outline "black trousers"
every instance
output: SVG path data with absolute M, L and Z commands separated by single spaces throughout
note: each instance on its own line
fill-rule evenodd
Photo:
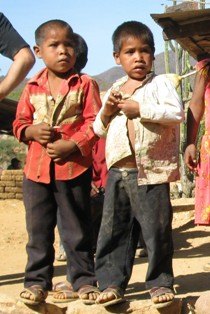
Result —
M 90 208 L 90 190 L 91 186 L 92 170 L 90 169 L 73 180 L 61 181 L 54 180 L 52 174 L 52 179 L 50 184 L 38 183 L 24 178 L 23 185 L 23 196 L 26 213 L 26 226 L 28 234 L 28 242 L 26 247 L 28 259 L 25 271 L 25 278 L 24 283 L 25 287 L 29 287 L 35 284 L 41 285 L 45 290 L 52 290 L 53 267 L 54 257 L 54 230 L 56 225 L 57 209 L 59 206 L 64 246 L 67 256 L 67 268 L 70 275 L 73 288 L 77 290 L 84 285 L 96 285 L 96 281 L 94 271 L 94 258 L 92 246 L 92 226 Z

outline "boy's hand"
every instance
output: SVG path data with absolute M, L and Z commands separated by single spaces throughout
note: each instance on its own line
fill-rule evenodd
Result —
M 47 144 L 47 148 L 46 150 L 49 157 L 56 163 L 58 163 L 64 161 L 73 153 L 77 151 L 78 149 L 77 145 L 73 142 L 74 141 L 69 140 L 60 139 L 53 142 L 54 143 L 49 143 Z
M 24 140 L 28 140 L 26 141 L 32 140 L 37 142 L 44 146 L 51 141 L 52 136 L 53 132 L 53 128 L 51 127 L 46 123 L 39 123 L 41 124 L 33 125 L 32 125 L 26 128 L 24 134 Z
M 194 144 L 190 144 L 189 147 L 188 145 L 185 151 L 184 157 L 184 161 L 187 167 L 192 171 L 197 171 L 196 153 L 196 146 Z
M 121 110 L 118 107 L 119 101 L 120 101 L 122 97 L 120 93 L 116 91 L 113 90 L 110 94 L 106 102 L 102 112 L 101 113 L 101 118 L 104 125 L 107 126 L 108 122 L 109 124 L 110 118 L 117 112 Z
M 123 113 L 128 117 L 126 118 L 132 119 L 140 116 L 139 107 L 139 103 L 133 100 L 132 100 L 126 99 L 128 100 L 121 100 L 118 105 L 118 108 L 123 111 Z

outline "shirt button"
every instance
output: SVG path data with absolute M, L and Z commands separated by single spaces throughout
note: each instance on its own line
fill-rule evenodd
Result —
M 128 172 L 125 170 L 123 170 L 122 173 L 122 177 L 125 178 L 128 176 Z

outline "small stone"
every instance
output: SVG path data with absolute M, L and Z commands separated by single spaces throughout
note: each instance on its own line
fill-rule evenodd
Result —
M 196 314 L 209 314 L 210 312 L 210 291 L 205 291 L 207 292 L 202 293 L 198 299 L 197 300 L 195 304 L 195 308 Z

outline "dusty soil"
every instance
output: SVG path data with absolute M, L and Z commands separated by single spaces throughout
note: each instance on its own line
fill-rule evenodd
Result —
M 183 297 L 192 296 L 199 297 L 202 292 L 210 289 L 209 281 L 210 273 L 204 271 L 203 266 L 210 261 L 210 227 L 206 226 L 195 226 L 193 220 L 193 211 L 191 205 L 191 210 L 186 209 L 187 200 L 179 201 L 178 199 L 179 207 L 176 207 L 174 214 L 173 227 L 175 250 L 174 261 L 175 286 L 178 297 Z M 23 286 L 24 271 L 26 260 L 25 245 L 27 241 L 27 236 L 25 226 L 24 207 L 22 201 L 18 200 L 0 200 L 0 292 L 12 296 L 17 297 Z M 129 300 L 135 298 L 142 300 L 149 298 L 148 293 L 145 289 L 144 280 L 147 267 L 147 258 L 136 258 L 132 277 L 127 290 Z M 55 273 L 54 282 L 64 280 L 66 271 L 65 262 L 59 262 L 55 261 Z M 58 237 L 56 232 L 55 248 L 58 253 Z M 175 200 L 172 204 L 176 204 Z

